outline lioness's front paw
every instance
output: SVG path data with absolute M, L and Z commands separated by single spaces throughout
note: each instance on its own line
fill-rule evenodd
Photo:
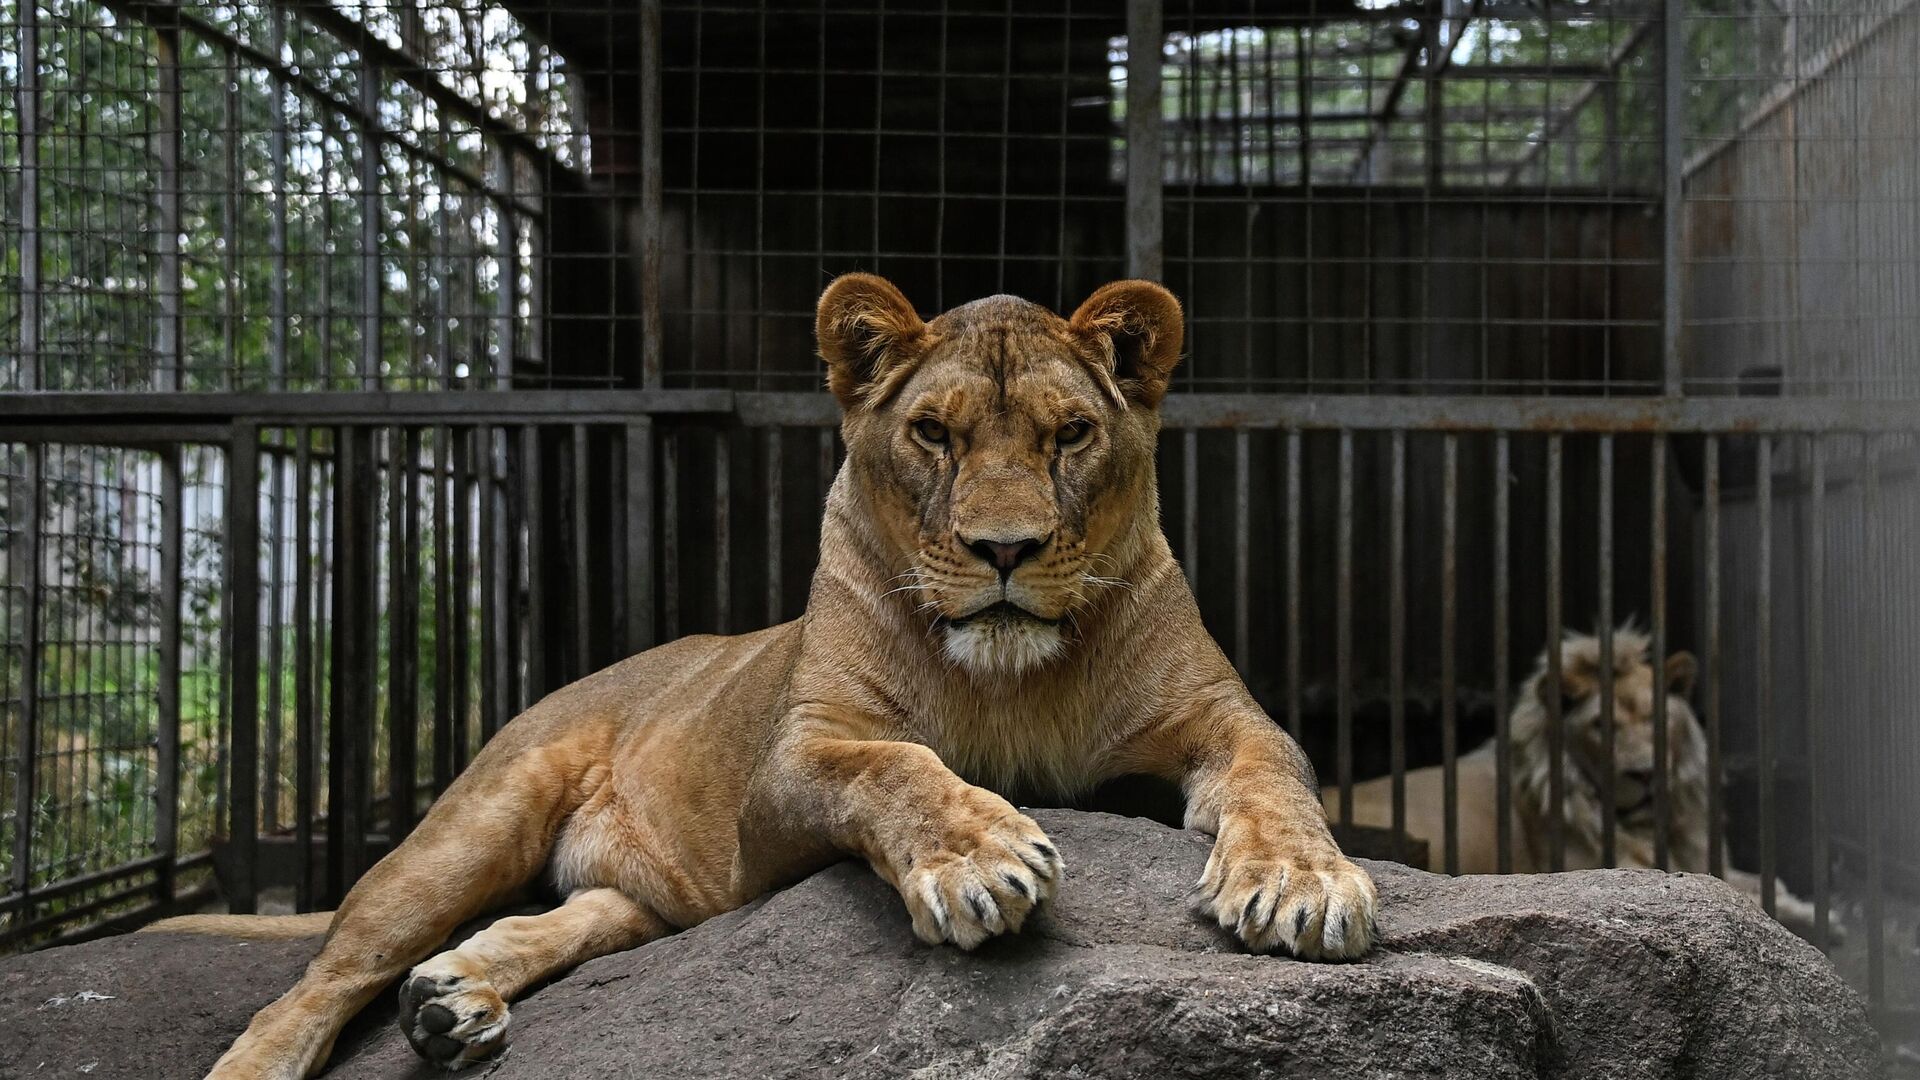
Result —
M 418 1054 L 448 1069 L 459 1069 L 491 1056 L 504 1046 L 510 1015 L 507 1005 L 475 964 L 452 950 L 438 955 L 416 966 L 401 987 L 399 1025 Z
M 929 944 L 949 943 L 970 950 L 991 936 L 1019 930 L 1031 910 L 1052 897 L 1065 868 L 1056 848 L 1032 819 L 1011 809 L 975 830 L 954 849 L 920 859 L 901 879 L 899 889 L 909 909 L 916 935 Z
M 1373 944 L 1377 896 L 1369 875 L 1330 846 L 1291 853 L 1246 850 L 1254 845 L 1217 842 L 1197 889 L 1196 910 L 1236 936 L 1252 951 L 1267 952 L 1282 949 L 1301 959 L 1320 960 L 1353 959 L 1364 955 Z

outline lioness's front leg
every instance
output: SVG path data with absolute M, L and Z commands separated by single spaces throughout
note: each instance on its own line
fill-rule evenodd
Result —
M 755 776 L 742 822 L 741 859 L 755 864 L 744 877 L 776 879 L 792 874 L 776 867 L 785 852 L 816 843 L 863 858 L 900 893 L 910 913 L 915 934 L 930 944 L 949 943 L 968 950 L 994 935 L 1018 931 L 1033 909 L 1052 896 L 1064 870 L 1058 851 L 1038 825 L 999 795 L 962 781 L 927 746 L 878 737 L 878 725 L 854 713 L 816 707 L 796 712 Z
M 1134 749 L 1157 759 L 1158 771 L 1182 783 L 1187 798 L 1185 825 L 1213 834 L 1217 841 L 1196 890 L 1195 908 L 1257 952 L 1283 949 L 1305 959 L 1352 959 L 1367 953 L 1374 939 L 1376 895 L 1370 876 L 1342 854 L 1332 837 L 1316 794 L 1312 769 L 1297 745 L 1237 689 L 1212 698 L 1204 695 L 1166 723 L 1148 732 Z

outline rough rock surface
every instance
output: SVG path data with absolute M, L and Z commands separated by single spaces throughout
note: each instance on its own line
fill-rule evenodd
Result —
M 1859 1001 L 1817 953 L 1713 879 L 1633 870 L 1454 880 L 1376 862 L 1385 946 L 1363 963 L 1332 967 L 1238 953 L 1217 931 L 1186 915 L 1185 896 L 1207 857 L 1209 839 L 1136 819 L 1048 810 L 1036 815 L 1065 853 L 1069 876 L 1054 907 L 1022 934 L 968 954 L 918 945 L 896 896 L 861 866 L 844 864 L 678 936 L 586 964 L 513 1006 L 513 1046 L 479 1073 L 495 1077 L 912 1077 L 925 1078 L 1210 1077 L 1869 1077 L 1880 1074 L 1877 1043 Z M 142 933 L 0 962 L 0 1077 L 198 1077 L 254 1012 L 292 982 L 318 942 L 250 943 Z M 379 1005 L 342 1037 L 329 1077 L 428 1076 Z

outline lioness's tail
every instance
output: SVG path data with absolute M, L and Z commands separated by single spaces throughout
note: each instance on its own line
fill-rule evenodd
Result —
M 334 917 L 333 911 L 275 916 L 212 914 L 186 915 L 160 920 L 142 928 L 142 932 L 152 931 L 209 934 L 261 941 L 294 939 L 323 934 L 329 929 Z

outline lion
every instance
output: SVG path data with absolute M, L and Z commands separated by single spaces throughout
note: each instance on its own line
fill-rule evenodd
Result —
M 1551 753 L 1548 697 L 1558 693 L 1565 736 L 1562 746 L 1562 835 L 1565 869 L 1656 868 L 1655 840 L 1653 695 L 1656 685 L 1646 632 L 1628 624 L 1613 632 L 1613 664 L 1615 848 L 1611 864 L 1603 858 L 1605 748 L 1600 696 L 1600 643 L 1596 635 L 1573 633 L 1562 639 L 1560 689 L 1551 682 L 1544 650 L 1517 694 L 1508 729 L 1513 797 L 1511 801 L 1512 873 L 1537 873 L 1550 869 Z M 1708 751 L 1705 731 L 1687 700 L 1698 668 L 1694 656 L 1681 650 L 1666 658 L 1660 681 L 1667 707 L 1667 868 L 1696 873 L 1709 871 Z M 1457 760 L 1458 868 L 1464 874 L 1498 873 L 1498 833 L 1496 741 L 1490 740 Z M 1408 771 L 1405 778 L 1406 834 L 1427 844 L 1429 871 L 1444 870 L 1444 774 L 1441 766 Z M 1357 824 L 1392 827 L 1392 779 L 1383 777 L 1355 785 L 1353 819 Z M 1815 908 L 1776 882 L 1775 915 L 1788 928 L 1811 941 L 1815 933 Z M 1757 875 L 1729 868 L 1724 879 L 1758 903 L 1762 885 Z M 1339 815 L 1338 790 L 1327 790 L 1321 798 L 1329 816 Z
M 1306 756 L 1259 707 L 1208 632 L 1160 526 L 1155 461 L 1159 406 L 1179 358 L 1185 324 L 1178 300 L 1157 284 L 1127 280 L 1100 287 L 1068 319 L 1010 295 L 974 301 L 924 323 L 892 283 L 856 273 L 832 281 L 818 302 L 816 333 L 848 452 L 826 503 L 818 569 L 801 619 L 746 635 L 688 637 L 635 656 L 553 693 L 500 730 L 403 843 L 358 881 L 329 920 L 325 943 L 294 988 L 259 1012 L 210 1073 L 216 1079 L 311 1077 L 323 1067 L 343 1023 L 398 979 L 401 1028 L 421 1056 L 453 1069 L 491 1056 L 505 1044 L 515 995 L 566 968 L 700 923 L 846 857 L 861 858 L 898 893 L 922 942 L 966 949 L 1019 929 L 1063 884 L 1061 853 L 1012 799 L 1067 799 L 1117 775 L 1156 775 L 1183 788 L 1185 824 L 1215 837 L 1193 904 L 1248 949 L 1324 961 L 1360 958 L 1376 939 L 1375 885 L 1332 840 Z M 429 955 L 460 923 L 501 907 L 539 878 L 565 899 L 548 913 L 502 918 L 452 949 Z M 206 916 L 157 924 L 157 929 L 247 932 L 248 916 Z M 321 920 L 298 916 L 261 934 L 289 934 Z

